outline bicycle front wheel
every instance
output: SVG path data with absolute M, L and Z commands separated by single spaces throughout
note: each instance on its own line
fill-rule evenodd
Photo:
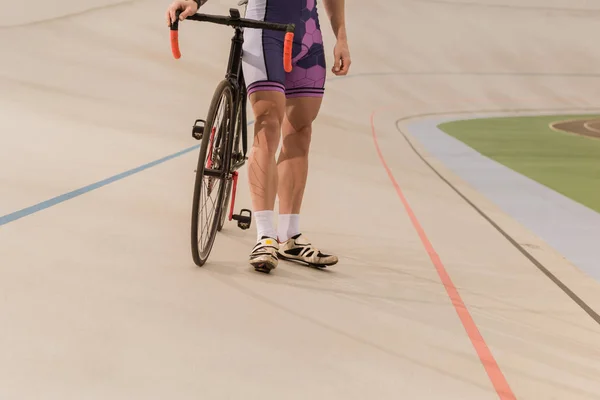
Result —
M 226 212 L 223 207 L 223 197 L 225 192 L 230 155 L 228 151 L 228 143 L 231 139 L 231 127 L 233 119 L 233 88 L 228 81 L 223 80 L 217 87 L 212 98 L 202 136 L 196 172 L 193 201 L 191 235 L 192 254 L 194 262 L 199 266 L 204 265 L 212 249 L 220 220 L 221 214 Z

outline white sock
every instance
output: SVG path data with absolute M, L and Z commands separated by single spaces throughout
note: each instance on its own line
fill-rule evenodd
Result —
M 276 239 L 277 233 L 274 227 L 274 211 L 272 210 L 254 211 L 254 216 L 256 221 L 257 237 L 258 242 L 263 236 L 267 236 Z
M 278 234 L 279 242 L 284 242 L 296 235 L 300 233 L 299 226 L 299 214 L 279 214 Z

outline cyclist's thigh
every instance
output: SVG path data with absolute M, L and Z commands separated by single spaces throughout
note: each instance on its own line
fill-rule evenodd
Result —
M 286 100 L 284 94 L 278 91 L 266 90 L 257 90 L 249 95 L 249 101 L 252 108 L 253 112 L 257 119 L 267 119 L 275 121 L 279 124 L 282 122 L 286 108 Z
M 295 131 L 301 131 L 307 128 L 310 128 L 313 122 L 317 118 L 322 102 L 322 98 L 317 96 L 297 96 L 290 98 L 288 97 L 286 101 L 286 119 Z
M 242 63 L 244 77 L 249 95 L 257 91 L 277 91 L 285 94 L 285 72 L 283 66 L 283 40 L 285 33 L 276 31 L 246 28 L 244 31 L 244 39 Z M 268 6 L 268 0 L 250 0 L 246 12 L 246 18 L 264 21 L 270 21 L 268 17 L 269 12 L 272 12 L 272 5 Z
M 303 9 L 300 13 L 300 19 L 295 21 L 296 25 L 292 64 L 293 68 L 291 72 L 286 74 L 285 82 L 286 94 L 287 98 L 308 97 L 322 97 L 324 93 L 324 89 L 326 78 L 326 64 L 322 34 L 315 2 L 308 0 L 302 0 Z

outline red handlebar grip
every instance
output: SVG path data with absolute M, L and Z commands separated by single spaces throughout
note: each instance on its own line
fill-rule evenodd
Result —
M 283 50 L 284 58 L 284 70 L 288 73 L 292 71 L 292 46 L 293 42 L 294 34 L 293 32 L 287 32 L 285 36 L 284 47 L 284 52 Z
M 175 59 L 179 59 L 181 56 L 178 39 L 178 30 L 171 30 L 170 33 L 171 47 L 173 55 Z

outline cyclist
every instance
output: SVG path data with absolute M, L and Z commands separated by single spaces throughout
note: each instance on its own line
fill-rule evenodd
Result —
M 279 23 L 295 23 L 296 27 L 292 56 L 293 70 L 287 74 L 283 67 L 283 54 L 284 32 L 256 29 L 245 29 L 242 62 L 242 66 L 250 102 L 255 116 L 254 131 L 254 141 L 248 160 L 248 177 L 257 231 L 257 242 L 250 254 L 249 261 L 258 271 L 269 271 L 277 266 L 279 258 L 303 262 L 320 267 L 336 264 L 338 260 L 337 256 L 321 253 L 302 233 L 299 226 L 299 218 L 308 172 L 308 154 L 311 140 L 312 124 L 320 110 L 326 77 L 326 65 L 316 0 L 247 0 L 246 18 Z M 322 0 L 336 39 L 332 72 L 336 75 L 347 75 L 351 63 L 345 25 L 345 0 Z M 176 10 L 181 10 L 180 20 L 195 13 L 208 0 L 175 0 L 168 8 L 166 15 L 168 25 L 175 20 Z M 279 199 L 278 227 L 274 226 L 275 214 L 274 210 L 276 195 Z M 281 141 L 282 146 L 277 160 L 275 155 Z

